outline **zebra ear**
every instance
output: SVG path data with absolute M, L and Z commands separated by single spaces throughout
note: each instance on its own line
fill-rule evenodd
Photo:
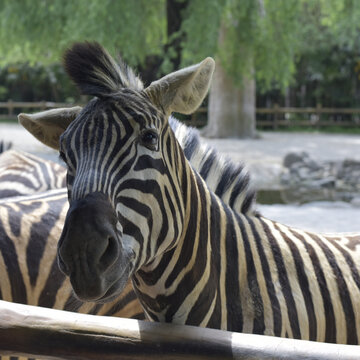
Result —
M 66 108 L 61 108 L 49 110 L 33 114 L 26 114 L 22 113 L 18 115 L 19 123 L 41 142 L 46 145 L 56 150 L 59 150 L 59 138 L 73 120 L 75 119 L 82 109 L 81 107 L 77 106 L 76 107 Z
M 169 74 L 155 82 L 151 83 L 149 87 L 144 90 L 154 104 L 160 107 L 168 114 L 172 112 L 176 112 L 184 114 L 189 114 L 193 112 L 199 107 L 207 93 L 210 86 L 211 79 L 215 68 L 215 63 L 213 59 L 209 57 L 200 63 Z

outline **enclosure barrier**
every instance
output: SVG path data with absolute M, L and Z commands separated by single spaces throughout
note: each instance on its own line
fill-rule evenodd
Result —
M 178 359 L 240 359 L 248 359 L 339 360 L 360 360 L 360 346 L 341 345 L 321 343 L 257 335 L 235 333 L 224 331 L 188 326 L 148 322 L 131 319 L 86 315 L 0 301 L 0 355 L 27 356 L 50 359 L 100 359 L 104 360 L 115 359 Z
M 331 108 L 323 107 L 319 104 L 315 107 L 281 107 L 277 104 L 275 104 L 271 107 L 261 108 L 256 108 L 256 123 L 257 127 L 270 128 L 275 130 L 281 127 L 290 127 L 294 126 L 320 128 L 325 127 L 339 126 L 342 127 L 356 127 L 360 126 L 360 108 Z M 204 126 L 206 121 L 207 107 L 201 107 L 193 114 L 192 114 L 188 123 L 197 126 Z M 200 114 L 206 114 L 203 116 Z
M 0 118 L 11 119 L 16 119 L 18 114 L 26 109 L 26 110 L 31 109 L 44 111 L 43 110 L 54 108 L 69 107 L 73 105 L 66 103 L 59 103 L 46 101 L 34 102 L 15 102 L 11 100 L 6 101 L 8 102 L 0 102 L 0 109 L 6 109 L 8 114 L 0 114 Z M 14 110 L 19 108 L 19 111 Z
M 292 107 L 280 107 L 277 103 L 273 107 L 263 108 L 256 108 L 257 119 L 256 123 L 258 127 L 277 129 L 281 127 L 302 126 L 320 128 L 326 126 L 356 127 L 360 125 L 360 108 L 330 108 L 322 107 L 320 104 L 315 107 L 300 108 Z M 74 106 L 74 104 L 42 101 L 40 102 L 16 102 L 9 100 L 6 102 L 0 102 L 0 110 L 5 109 L 8 113 L 0 113 L 0 119 L 15 119 L 20 112 L 29 112 L 42 111 L 48 109 Z M 194 126 L 202 126 L 206 124 L 207 111 L 207 107 L 201 107 L 195 113 L 184 119 L 187 124 Z M 327 115 L 328 119 L 322 119 L 323 115 Z M 294 115 L 302 118 L 300 119 L 294 119 Z M 341 121 L 336 120 L 340 117 Z M 264 115 L 267 119 L 263 119 Z

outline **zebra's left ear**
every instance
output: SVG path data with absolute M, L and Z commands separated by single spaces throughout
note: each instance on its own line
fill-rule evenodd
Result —
M 172 73 L 156 81 L 151 83 L 149 87 L 144 90 L 154 104 L 161 107 L 165 112 L 167 114 L 174 112 L 185 114 L 190 114 L 196 110 L 199 107 L 207 93 L 210 86 L 211 79 L 215 68 L 215 62 L 212 58 L 208 57 L 200 63 Z
M 59 138 L 73 120 L 75 119 L 82 109 L 81 107 L 77 106 L 76 107 L 66 108 L 61 108 L 49 110 L 33 114 L 26 114 L 22 113 L 18 115 L 19 123 L 41 142 L 46 145 L 56 150 L 59 150 Z

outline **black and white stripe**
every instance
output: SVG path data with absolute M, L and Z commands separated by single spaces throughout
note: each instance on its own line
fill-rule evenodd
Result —
M 200 166 L 200 174 L 190 165 L 167 119 L 170 111 L 187 113 L 199 104 L 208 87 L 206 80 L 212 73 L 210 60 L 167 76 L 152 84 L 144 90 L 135 86 L 125 87 L 127 83 L 114 76 L 111 82 L 103 80 L 97 69 L 106 69 L 106 76 L 110 76 L 116 70 L 107 68 L 113 61 L 103 59 L 109 56 L 97 45 L 84 44 L 74 46 L 65 56 L 67 71 L 84 92 L 96 96 L 66 129 L 61 137 L 61 155 L 68 167 L 68 184 L 70 207 L 59 247 L 59 256 L 63 271 L 69 275 L 83 297 L 101 301 L 110 299 L 121 291 L 125 276 L 131 275 L 137 295 L 149 317 L 154 320 L 224 329 L 235 331 L 340 343 L 357 344 L 360 338 L 360 235 L 325 236 L 290 228 L 267 219 L 251 211 L 252 193 L 244 194 L 236 212 L 217 196 L 226 193 L 229 200 L 234 196 L 228 184 L 237 184 L 227 169 L 213 192 L 200 175 L 208 168 L 204 164 Z M 103 225 L 113 224 L 113 216 L 106 217 L 113 210 L 116 216 L 116 237 L 102 236 Z M 94 202 L 99 199 L 106 212 L 102 213 Z M 85 234 L 91 234 L 95 240 L 90 243 Z M 82 70 L 81 75 L 77 70 L 80 63 Z
M 54 189 L 64 187 L 66 171 L 63 166 L 27 153 L 11 150 L 0 155 L 0 239 L 2 243 L 1 256 L 19 271 L 10 270 L 11 276 L 8 271 L 2 271 L 0 290 L 1 298 L 10 301 L 69 310 L 104 314 L 111 315 L 115 310 L 123 317 L 141 317 L 141 313 L 135 305 L 135 296 L 130 286 L 127 290 L 125 300 L 118 302 L 109 304 L 105 307 L 85 305 L 76 300 L 72 294 L 68 282 L 61 286 L 64 280 L 62 274 L 57 271 L 54 251 L 56 242 L 59 237 L 64 220 L 64 215 L 67 208 L 64 190 L 57 192 L 43 192 L 43 190 Z M 181 135 L 179 139 L 187 152 L 190 161 L 194 161 L 194 168 L 207 160 L 208 154 L 212 154 L 212 164 L 216 169 L 209 180 L 216 179 L 214 183 L 219 182 L 222 175 L 223 160 L 211 149 L 206 146 L 200 145 L 198 136 L 195 130 L 173 121 L 177 129 L 181 128 Z M 39 272 L 39 264 L 47 259 L 53 261 L 50 271 Z M 30 288 L 36 283 L 48 284 L 37 298 L 32 294 L 39 291 Z M 9 199 L 9 197 L 24 195 L 34 193 L 34 196 L 25 196 L 15 199 Z M 25 286 L 25 279 L 30 279 L 30 283 Z M 17 252 L 15 249 L 14 241 L 18 243 Z M 234 171 L 232 179 L 238 175 Z M 39 275 L 43 275 L 43 279 L 38 279 Z M 12 233 L 18 235 L 16 240 Z M 241 182 L 244 177 L 238 177 Z M 18 210 L 9 212 L 14 208 Z
M 74 296 L 69 282 L 58 268 L 56 256 L 57 241 L 60 236 L 68 206 L 66 189 L 56 189 L 25 196 L 3 199 L 0 204 L 0 299 L 13 302 L 78 312 L 112 316 L 140 318 L 144 317 L 130 283 L 122 298 L 107 304 L 83 303 Z
M 22 195 L 27 195 L 38 192 L 46 191 L 52 189 L 61 188 L 66 186 L 66 169 L 61 165 L 49 160 L 46 160 L 31 154 L 15 150 L 8 150 L 1 154 L 0 155 L 0 198 L 12 197 Z

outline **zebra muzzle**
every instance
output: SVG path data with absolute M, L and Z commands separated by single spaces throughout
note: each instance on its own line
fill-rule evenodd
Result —
M 123 282 L 123 276 L 127 281 L 130 266 L 128 253 L 121 244 L 120 237 L 117 230 L 117 220 L 115 211 L 105 195 L 97 192 L 89 194 L 82 199 L 73 201 L 68 212 L 58 246 L 58 262 L 61 270 L 70 277 L 71 283 L 76 294 L 81 300 L 96 300 L 102 298 L 114 284 Z M 116 290 L 122 286 L 115 286 Z

